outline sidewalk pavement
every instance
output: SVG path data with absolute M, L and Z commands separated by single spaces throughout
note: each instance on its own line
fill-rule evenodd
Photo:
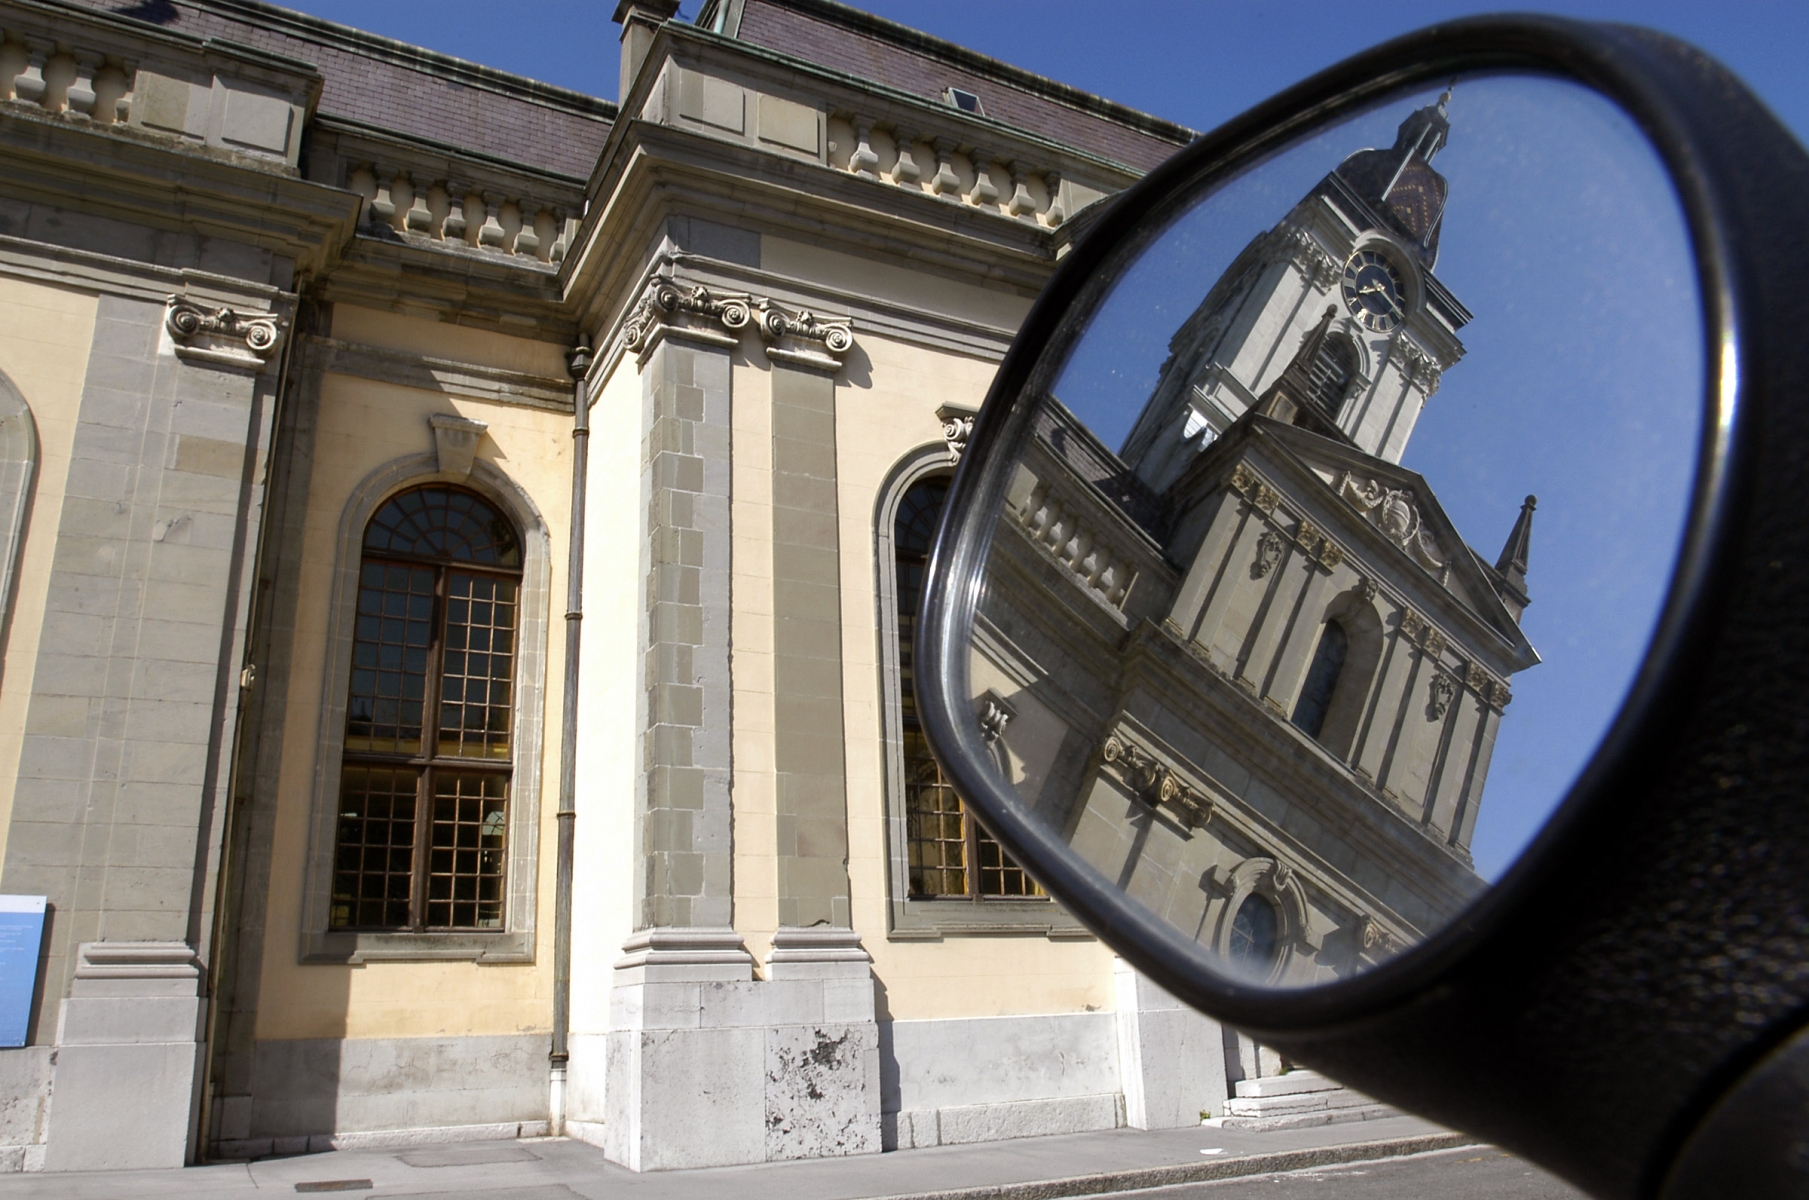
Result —
M 190 1195 L 212 1200 L 319 1192 L 358 1197 L 498 1197 L 502 1200 L 675 1200 L 708 1195 L 755 1200 L 1047 1200 L 1392 1157 L 1473 1144 L 1477 1141 L 1412 1117 L 1399 1117 L 1260 1133 L 1204 1127 L 1160 1131 L 1118 1130 L 892 1152 L 875 1155 L 638 1174 L 609 1162 L 592 1146 L 563 1137 L 340 1151 L 164 1171 L 14 1174 L 0 1177 L 0 1198 L 28 1194 L 38 1200 L 116 1200 Z

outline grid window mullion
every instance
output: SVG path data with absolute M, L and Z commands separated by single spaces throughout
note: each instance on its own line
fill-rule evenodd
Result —
M 329 919 L 330 928 L 419 932 L 430 929 L 501 929 L 505 927 L 508 825 L 520 584 L 519 538 L 502 517 L 471 492 L 432 485 L 399 494 L 383 507 L 366 528 L 349 694 Z

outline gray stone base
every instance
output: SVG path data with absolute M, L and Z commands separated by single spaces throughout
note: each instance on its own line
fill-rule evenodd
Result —
M 46 1105 L 52 1074 L 52 1049 L 46 1045 L 0 1050 L 0 1174 L 43 1169 Z
M 880 1152 L 880 1042 L 874 1016 L 874 988 L 866 954 L 851 930 L 838 929 L 779 930 L 764 981 L 751 979 L 751 961 L 734 930 L 662 929 L 643 931 L 627 942 L 612 991 L 603 1146 L 609 1159 L 640 1172 Z
M 528 1122 L 416 1128 L 269 1138 L 254 1138 L 219 1142 L 210 1157 L 223 1160 L 243 1160 L 340 1150 L 385 1149 L 451 1143 L 545 1137 L 549 1126 L 546 1119 Z
M 209 1157 L 239 1158 L 360 1147 L 538 1135 L 545 1132 L 548 1110 L 548 1036 L 543 1034 L 501 1036 L 380 1039 L 309 1039 L 258 1042 L 254 1052 L 251 1095 L 217 1097 Z
M 882 1115 L 882 1136 L 886 1150 L 918 1148 L 1096 1131 L 1122 1127 L 1125 1123 L 1122 1094 L 1108 1094 L 998 1103 L 890 1113 Z

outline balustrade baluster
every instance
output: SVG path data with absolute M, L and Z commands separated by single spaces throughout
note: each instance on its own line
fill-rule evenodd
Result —
M 67 108 L 84 117 L 92 118 L 95 113 L 97 96 L 94 87 L 94 76 L 98 67 L 94 57 L 84 54 L 74 56 L 74 77 L 65 92 Z
M 915 185 L 921 177 L 922 172 L 915 160 L 914 144 L 917 136 L 915 132 L 907 127 L 894 126 L 893 137 L 897 147 L 897 160 L 893 174 L 895 183 L 902 186 Z
M 410 175 L 409 182 L 412 200 L 406 210 L 403 221 L 405 230 L 412 232 L 423 233 L 430 231 L 433 223 L 433 215 L 428 203 L 428 198 L 432 183 L 417 184 Z
M 495 192 L 483 192 L 482 196 L 486 213 L 484 221 L 477 234 L 477 242 L 478 246 L 501 249 L 508 237 L 498 216 L 500 208 L 507 198 Z
M 850 159 L 849 170 L 858 176 L 871 179 L 877 178 L 876 168 L 879 161 L 878 154 L 871 148 L 871 136 L 873 120 L 856 116 L 851 122 L 856 134 L 856 144 Z
M 1014 159 L 1005 164 L 1010 174 L 1013 189 L 1011 198 L 1007 206 L 1007 211 L 1012 217 L 1035 216 L 1036 205 L 1027 186 L 1028 173 L 1022 161 Z
M 375 184 L 375 194 L 370 204 L 371 223 L 393 226 L 396 213 L 396 206 L 393 196 L 393 190 L 396 174 L 386 167 L 380 165 L 374 168 Z
M 47 84 L 44 74 L 49 47 L 28 43 L 26 49 L 26 65 L 14 82 L 14 92 L 17 98 L 42 105 L 46 96 Z
M 469 192 L 467 187 L 449 179 L 446 185 L 449 210 L 441 228 L 441 239 L 448 241 L 467 241 L 467 223 L 465 212 Z
M 975 176 L 975 182 L 968 198 L 969 203 L 982 207 L 994 207 L 999 199 L 999 191 L 990 178 L 991 166 L 991 155 L 989 151 L 979 146 L 975 146 L 968 152 Z
M 130 108 L 130 93 L 135 72 L 130 66 L 111 63 L 104 66 L 95 77 L 94 86 L 96 102 L 93 114 L 94 120 L 102 124 L 124 123 L 128 120 Z
M 514 252 L 525 256 L 539 257 L 540 240 L 534 217 L 530 215 L 533 211 L 529 201 L 519 201 L 520 225 L 513 243 Z
M 930 189 L 935 195 L 959 200 L 960 180 L 951 163 L 951 158 L 955 148 L 954 140 L 944 137 L 936 137 L 931 143 L 937 157 L 937 170 L 930 182 Z
M 1066 210 L 1061 198 L 1061 188 L 1062 178 L 1059 171 L 1048 170 L 1043 173 L 1046 189 L 1049 196 L 1049 204 L 1042 218 L 1049 227 L 1059 226 L 1066 218 Z

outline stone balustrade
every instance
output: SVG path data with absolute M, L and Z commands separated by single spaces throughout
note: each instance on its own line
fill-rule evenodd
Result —
M 4 29 L 5 40 L 0 43 L 0 99 L 35 106 L 51 114 L 72 113 L 104 125 L 127 122 L 130 116 L 133 87 L 138 65 L 130 59 L 98 49 L 85 49 L 35 34 L 32 30 L 15 26 Z
M 411 170 L 390 163 L 375 161 L 350 164 L 345 186 L 363 198 L 359 224 L 362 229 L 387 229 L 409 240 L 421 239 L 453 248 L 464 247 L 556 263 L 563 259 L 577 227 L 577 214 L 556 202 L 529 198 L 470 179 Z
M 1015 149 L 974 141 L 971 132 L 957 138 L 903 119 L 881 119 L 847 111 L 832 112 L 828 120 L 829 165 L 861 177 L 878 180 L 1050 228 L 1060 226 L 1074 210 L 1108 193 L 1106 189 L 1066 182 L 1059 167 L 1019 155 Z
M 1096 498 L 1065 494 L 1060 474 L 1051 473 L 1037 479 L 1015 509 L 1015 519 L 1032 542 L 1051 555 L 1109 605 L 1122 609 L 1138 573 L 1129 555 L 1113 546 L 1103 535 L 1110 529 L 1088 511 L 1099 503 Z
M 200 146 L 262 167 L 293 171 L 298 164 L 302 130 L 317 103 L 324 79 L 313 65 L 239 44 L 173 32 L 137 21 L 75 7 L 0 0 L 0 111 L 29 112 L 86 124 L 173 139 L 177 145 Z

